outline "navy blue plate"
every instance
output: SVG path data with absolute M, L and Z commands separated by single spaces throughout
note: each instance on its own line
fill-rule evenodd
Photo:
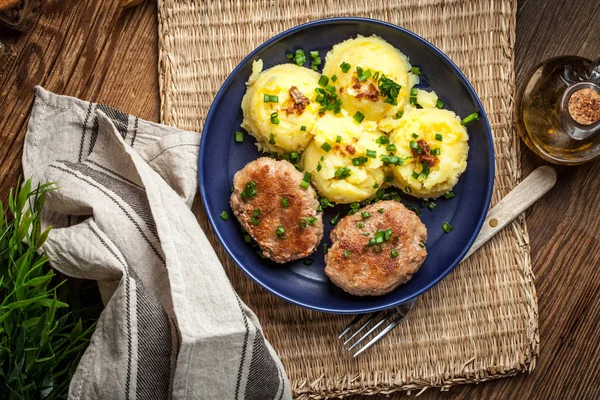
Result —
M 390 308 L 420 295 L 435 285 L 455 267 L 470 248 L 484 221 L 491 199 L 494 177 L 494 154 L 491 130 L 481 103 L 472 87 L 460 70 L 438 49 L 414 33 L 394 25 L 375 20 L 356 18 L 336 18 L 311 22 L 291 29 L 272 38 L 251 52 L 231 73 L 219 91 L 210 109 L 204 125 L 199 158 L 199 177 L 201 196 L 214 231 L 228 253 L 242 270 L 259 284 L 276 295 L 297 305 L 325 312 L 342 313 L 363 313 Z M 324 273 L 323 254 L 321 248 L 313 255 L 314 263 L 308 267 L 300 260 L 283 265 L 275 265 L 260 258 L 252 247 L 244 242 L 240 228 L 229 207 L 230 190 L 234 174 L 246 164 L 260 156 L 250 135 L 246 135 L 243 145 L 234 141 L 234 132 L 239 130 L 242 119 L 241 101 L 246 89 L 245 83 L 250 75 L 253 60 L 263 59 L 265 69 L 277 64 L 289 62 L 285 54 L 300 48 L 307 50 L 319 50 L 322 60 L 332 46 L 358 34 L 369 36 L 376 33 L 408 56 L 412 64 L 421 68 L 421 88 L 433 88 L 447 108 L 463 117 L 478 110 L 482 118 L 468 125 L 470 151 L 467 169 L 454 189 L 455 197 L 449 200 L 439 199 L 435 211 L 422 208 L 422 219 L 428 229 L 427 259 L 411 280 L 385 296 L 375 297 L 361 297 L 349 295 L 331 283 Z M 325 243 L 329 243 L 330 217 L 347 208 L 339 206 L 325 212 Z M 451 233 L 443 233 L 442 222 L 450 222 L 454 229 Z M 404 203 L 417 207 L 421 205 L 421 201 L 406 197 Z M 219 215 L 225 209 L 232 217 L 225 222 Z

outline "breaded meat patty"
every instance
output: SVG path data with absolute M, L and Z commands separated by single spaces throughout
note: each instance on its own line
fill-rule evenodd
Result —
M 319 205 L 315 191 L 308 183 L 303 184 L 304 174 L 296 170 L 292 164 L 286 161 L 278 161 L 264 156 L 249 163 L 234 175 L 234 188 L 230 201 L 232 210 L 242 226 L 258 244 L 265 256 L 278 263 L 283 263 L 305 257 L 314 252 L 323 236 L 323 224 L 321 214 L 316 211 Z
M 427 239 L 427 230 L 417 215 L 397 201 L 381 201 L 361 209 L 355 214 L 343 218 L 331 232 L 332 245 L 325 257 L 326 266 L 325 271 L 334 284 L 351 294 L 361 296 L 371 295 L 376 296 L 388 293 L 409 280 L 422 264 L 427 254 L 424 244 Z

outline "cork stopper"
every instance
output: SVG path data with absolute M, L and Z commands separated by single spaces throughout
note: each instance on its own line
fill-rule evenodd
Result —
M 568 111 L 572 119 L 579 124 L 584 125 L 590 125 L 600 121 L 600 93 L 590 88 L 585 88 L 578 90 L 572 94 L 568 102 Z

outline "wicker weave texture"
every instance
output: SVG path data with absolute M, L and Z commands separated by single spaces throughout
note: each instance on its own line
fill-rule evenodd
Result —
M 524 219 L 517 219 L 434 288 L 420 298 L 408 319 L 373 349 L 353 360 L 343 349 L 336 337 L 351 318 L 309 311 L 284 302 L 257 286 L 235 266 L 218 243 L 202 210 L 198 208 L 199 219 L 225 266 L 234 286 L 242 298 L 259 316 L 267 336 L 285 364 L 296 398 L 316 399 L 354 394 L 372 394 L 435 387 L 446 388 L 455 384 L 484 381 L 533 369 L 539 345 L 537 304 L 530 259 L 528 237 Z M 441 49 L 460 67 L 475 88 L 483 103 L 493 130 L 496 155 L 496 181 L 493 203 L 510 191 L 520 180 L 519 141 L 512 127 L 512 106 L 514 90 L 513 57 L 514 53 L 516 0 L 467 1 L 463 0 L 328 0 L 319 2 L 304 0 L 225 0 L 221 1 L 159 0 L 161 118 L 164 123 L 199 132 L 211 102 L 226 77 L 243 57 L 264 41 L 286 29 L 319 18 L 343 16 L 359 16 L 379 19 L 400 25 L 421 35 Z

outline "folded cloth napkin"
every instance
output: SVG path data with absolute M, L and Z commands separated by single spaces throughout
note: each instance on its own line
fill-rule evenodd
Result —
M 59 189 L 47 197 L 43 223 L 54 227 L 43 249 L 51 258 L 53 267 L 70 276 L 97 280 L 105 307 L 89 345 L 78 366 L 69 389 L 69 399 L 249 399 L 291 399 L 290 387 L 281 362 L 263 335 L 258 319 L 236 295 L 216 255 L 190 209 L 197 187 L 197 160 L 200 135 L 141 120 L 106 106 L 50 93 L 38 87 L 24 145 L 23 172 L 39 182 L 58 182 Z

